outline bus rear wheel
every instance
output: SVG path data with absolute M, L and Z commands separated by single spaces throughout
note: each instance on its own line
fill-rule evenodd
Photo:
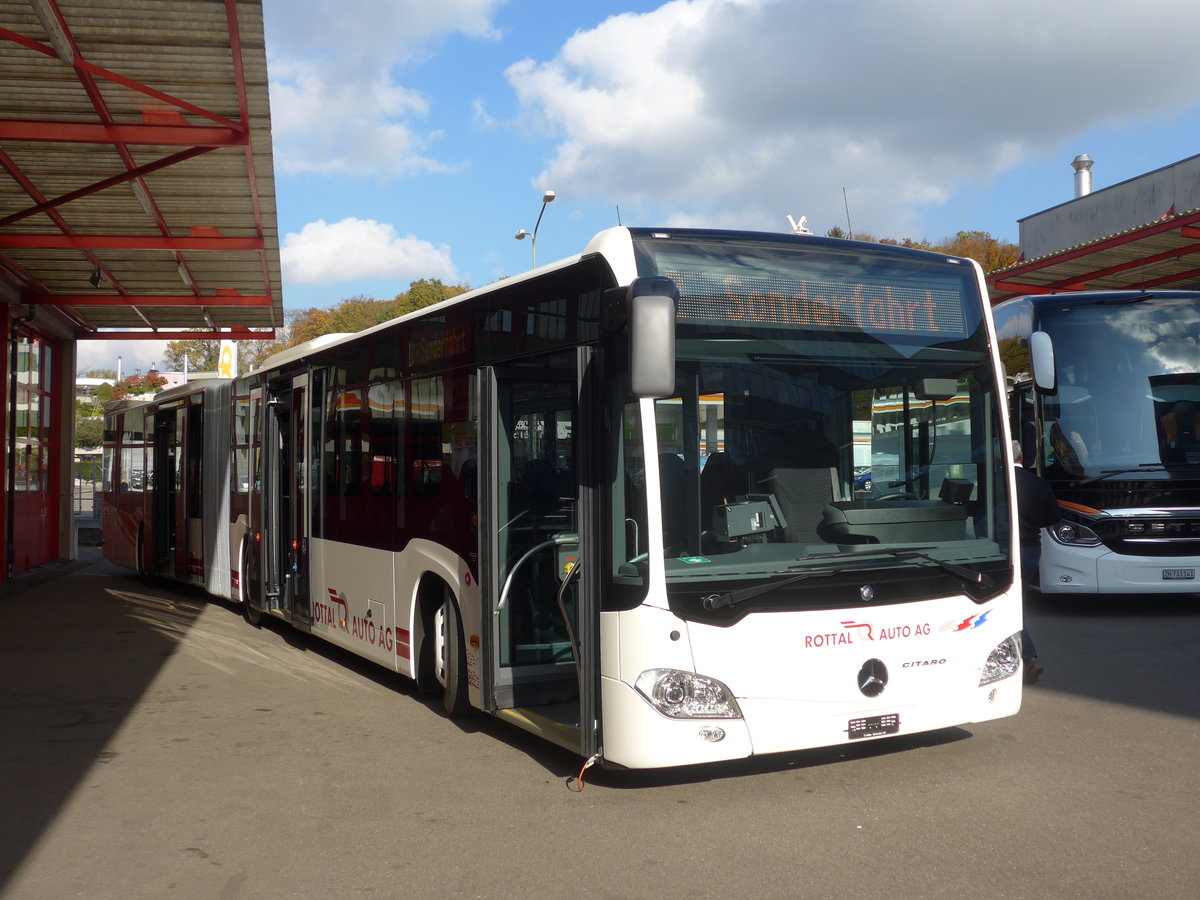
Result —
M 434 636 L 435 646 L 434 661 L 436 678 L 442 689 L 444 710 L 449 717 L 458 718 L 466 715 L 470 708 L 467 695 L 465 646 L 458 611 L 448 589 L 443 592 L 442 601 L 434 616 Z

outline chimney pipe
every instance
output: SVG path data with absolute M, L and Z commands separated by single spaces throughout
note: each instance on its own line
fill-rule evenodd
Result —
M 1074 194 L 1076 199 L 1083 197 L 1091 193 L 1092 189 L 1090 170 L 1095 162 L 1086 154 L 1080 154 L 1070 163 L 1075 171 L 1074 182 Z

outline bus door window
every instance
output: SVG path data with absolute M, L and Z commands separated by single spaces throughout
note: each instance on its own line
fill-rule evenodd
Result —
M 521 707 L 576 700 L 578 691 L 571 634 L 576 630 L 578 577 L 572 577 L 579 553 L 577 538 L 567 545 L 560 539 L 578 534 L 575 429 L 576 364 L 574 354 L 563 354 L 527 371 L 510 370 L 497 376 L 497 406 L 492 426 L 496 454 L 494 527 L 495 539 L 496 597 L 508 585 L 498 625 L 497 641 L 501 683 L 497 687 L 497 705 Z
M 203 480 L 202 475 L 203 451 L 203 425 L 204 407 L 198 403 L 193 403 L 187 409 L 186 438 L 186 462 L 184 491 L 186 498 L 186 517 L 194 519 L 202 519 Z
M 307 620 L 308 614 L 308 511 L 309 507 L 308 488 L 309 484 L 306 427 L 306 398 L 307 376 L 294 378 L 290 397 L 291 407 L 289 413 L 290 427 L 287 433 L 290 459 L 288 489 L 291 495 L 291 519 L 285 537 L 284 558 L 292 579 L 289 600 L 292 611 Z
M 291 559 L 290 543 L 293 511 L 294 474 L 292 470 L 291 424 L 292 402 L 290 387 L 278 386 L 272 388 L 267 402 L 264 436 L 264 482 L 263 511 L 265 527 L 263 538 L 266 551 L 266 575 L 267 593 L 276 609 L 290 609 Z
M 152 460 L 145 478 L 152 495 L 153 516 L 151 529 L 154 543 L 154 570 L 176 570 L 175 554 L 177 546 L 177 477 L 179 430 L 182 426 L 177 408 L 158 410 L 153 419 L 147 418 L 147 435 L 154 435 L 151 447 Z

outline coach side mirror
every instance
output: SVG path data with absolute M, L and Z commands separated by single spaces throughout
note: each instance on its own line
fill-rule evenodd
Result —
M 1035 387 L 1039 393 L 1054 395 L 1057 391 L 1054 351 L 1053 343 L 1050 335 L 1043 331 L 1036 331 L 1031 334 L 1029 342 L 1033 378 Z

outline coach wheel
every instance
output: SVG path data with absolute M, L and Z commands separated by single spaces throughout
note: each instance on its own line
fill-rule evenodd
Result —
M 442 600 L 434 617 L 435 663 L 435 674 L 443 693 L 443 706 L 447 715 L 453 718 L 464 716 L 469 710 L 466 680 L 466 657 L 461 625 L 457 609 L 448 590 L 444 590 Z
M 247 553 L 243 559 L 241 587 L 243 616 L 248 623 L 255 627 L 260 627 L 263 615 L 261 600 L 261 586 L 257 562 L 252 553 Z

